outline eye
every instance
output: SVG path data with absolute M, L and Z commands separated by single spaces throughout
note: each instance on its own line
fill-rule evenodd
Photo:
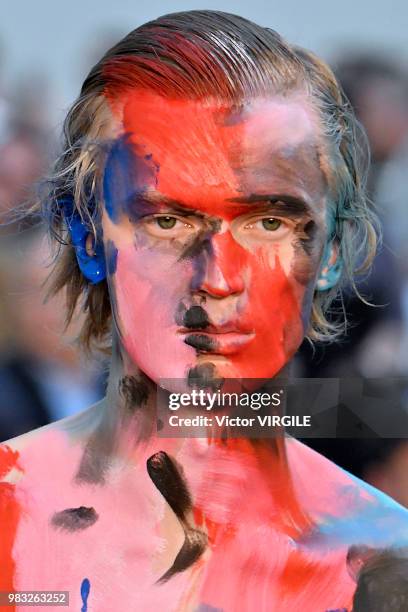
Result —
M 145 217 L 142 222 L 142 226 L 146 232 L 155 237 L 165 239 L 174 239 L 172 238 L 186 239 L 199 230 L 197 221 L 180 217 L 176 215 L 163 213 Z
M 165 216 L 161 217 L 156 217 L 155 220 L 157 224 L 160 228 L 165 230 L 168 229 L 173 229 L 177 223 L 177 219 L 174 217 L 168 216 Z
M 262 220 L 262 225 L 265 230 L 270 231 L 274 231 L 278 230 L 281 226 L 282 224 L 281 220 L 273 218 L 265 218 L 263 219 Z
M 259 215 L 246 220 L 244 224 L 237 227 L 237 231 L 247 240 L 262 241 L 279 241 L 285 239 L 290 232 L 293 231 L 293 223 L 289 220 Z

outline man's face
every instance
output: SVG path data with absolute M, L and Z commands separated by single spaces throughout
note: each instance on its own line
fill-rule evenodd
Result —
M 113 143 L 105 165 L 103 231 L 113 312 L 122 343 L 132 361 L 155 382 L 164 377 L 183 379 L 200 374 L 228 378 L 270 378 L 279 372 L 299 347 L 309 322 L 313 293 L 326 237 L 326 183 L 319 161 L 318 144 L 320 136 L 316 116 L 303 96 L 255 99 L 233 108 L 203 101 L 169 100 L 147 92 L 134 91 L 125 98 L 121 120 L 124 134 Z

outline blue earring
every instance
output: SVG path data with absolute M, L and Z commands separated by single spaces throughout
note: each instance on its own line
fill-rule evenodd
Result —
M 59 200 L 70 235 L 72 244 L 74 247 L 79 267 L 85 278 L 93 284 L 97 284 L 106 278 L 106 265 L 102 241 L 98 239 L 94 247 L 94 251 L 93 255 L 88 255 L 86 247 L 86 242 L 89 235 L 89 230 L 83 222 L 79 214 L 74 207 L 74 201 L 71 195 Z
M 326 244 L 319 276 L 316 288 L 319 291 L 324 291 L 333 288 L 337 284 L 340 279 L 342 271 L 342 262 L 339 256 L 333 264 L 330 264 L 330 259 L 332 255 L 333 243 L 331 242 Z

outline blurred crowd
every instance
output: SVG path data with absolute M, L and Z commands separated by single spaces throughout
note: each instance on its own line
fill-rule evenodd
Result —
M 19 208 L 33 199 L 36 184 L 46 173 L 48 165 L 59 148 L 54 126 L 49 124 L 49 83 L 38 75 L 30 81 L 9 84 L 2 82 L 0 67 L 0 441 L 84 409 L 104 394 L 104 365 L 98 361 L 84 360 L 75 347 L 75 333 L 81 323 L 81 313 L 76 316 L 74 326 L 65 331 L 62 297 L 54 297 L 45 302 L 45 283 L 53 256 L 41 228 L 17 221 Z M 345 292 L 344 302 L 348 320 L 347 331 L 343 341 L 329 346 L 312 348 L 305 341 L 295 363 L 295 375 L 301 377 L 408 377 L 408 74 L 397 58 L 383 56 L 373 53 L 350 53 L 333 61 L 333 68 L 367 134 L 371 150 L 371 159 L 368 192 L 381 220 L 383 237 L 372 272 L 358 287 L 371 306 L 356 298 L 351 290 Z M 311 446 L 351 472 L 378 487 L 408 507 L 408 431 L 406 440 L 385 439 L 304 440 Z
M 306 341 L 298 358 L 297 376 L 322 378 L 329 377 L 403 378 L 408 382 L 408 76 L 407 67 L 399 63 L 398 58 L 383 57 L 375 50 L 371 53 L 351 53 L 333 62 L 333 68 L 355 112 L 367 135 L 371 153 L 367 192 L 381 223 L 382 237 L 372 269 L 368 277 L 358 283 L 359 291 L 369 304 L 362 301 L 351 291 L 345 291 L 344 306 L 347 316 L 347 332 L 341 342 L 312 349 Z M 401 432 L 402 439 L 385 439 L 378 437 L 353 439 L 325 439 L 303 440 L 309 445 L 355 475 L 368 481 L 408 507 L 408 432 Z M 402 386 L 401 407 L 408 411 L 408 384 Z
M 103 397 L 105 384 L 105 368 L 102 362 L 84 357 L 77 349 L 75 342 L 81 323 L 82 314 L 78 312 L 69 330 L 65 329 L 64 296 L 60 295 L 47 299 L 47 281 L 55 254 L 39 220 L 24 214 L 32 205 L 37 196 L 41 182 L 46 176 L 50 164 L 58 151 L 59 136 L 57 128 L 49 122 L 52 114 L 50 88 L 45 76 L 36 73 L 29 79 L 22 79 L 8 85 L 2 81 L 0 60 L 0 440 L 3 441 L 55 420 L 69 416 L 89 406 Z

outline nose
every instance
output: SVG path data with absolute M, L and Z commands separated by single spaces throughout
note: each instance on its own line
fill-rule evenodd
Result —
M 245 263 L 246 257 L 245 250 L 234 239 L 229 230 L 221 234 L 213 234 L 209 241 L 208 248 L 203 251 L 196 261 L 197 268 L 197 272 L 192 282 L 192 290 L 195 292 L 202 291 L 215 298 L 221 298 L 236 294 L 241 294 L 244 290 L 244 280 L 243 275 L 245 268 Z

